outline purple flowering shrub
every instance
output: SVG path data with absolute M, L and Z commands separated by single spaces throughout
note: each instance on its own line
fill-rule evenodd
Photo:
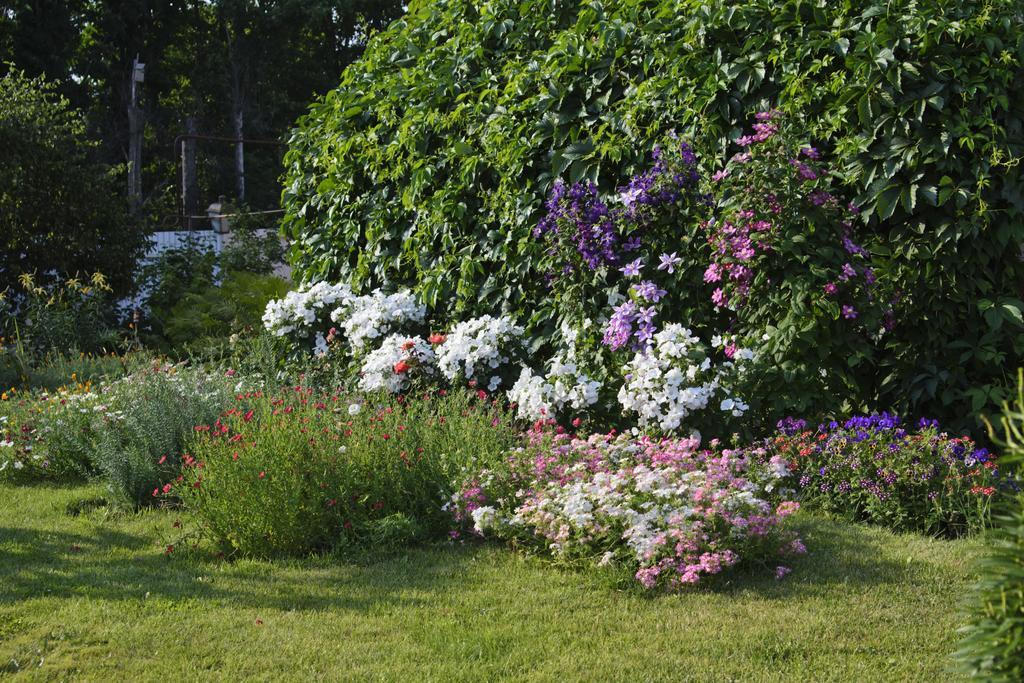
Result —
M 759 112 L 751 133 L 736 140 L 741 150 L 707 180 L 697 173 L 698 162 L 690 146 L 675 140 L 655 150 L 652 168 L 633 177 L 611 197 L 602 197 L 594 185 L 557 185 L 547 203 L 548 212 L 533 234 L 545 244 L 544 270 L 563 320 L 579 329 L 578 343 L 586 349 L 590 372 L 609 386 L 635 354 L 649 351 L 658 332 L 670 324 L 681 324 L 706 341 L 727 333 L 734 346 L 748 346 L 757 358 L 759 372 L 750 374 L 744 396 L 768 424 L 787 412 L 835 411 L 847 400 L 854 405 L 869 401 L 875 389 L 873 355 L 876 340 L 892 322 L 870 253 L 856 238 L 857 209 L 841 199 L 837 176 L 824 164 L 820 150 L 801 143 L 795 127 L 775 111 Z
M 809 430 L 806 421 L 789 418 L 779 422 L 779 433 L 758 452 L 761 460 L 783 460 L 792 473 L 785 484 L 795 490 L 803 504 L 901 531 L 918 531 L 938 536 L 954 537 L 978 531 L 991 524 L 992 499 L 1015 485 L 999 471 L 994 455 L 966 437 L 952 437 L 940 430 L 936 421 L 923 419 L 913 426 L 906 426 L 897 415 L 886 414 L 852 417 L 842 424 L 833 421 Z
M 453 511 L 464 529 L 471 527 L 474 533 L 542 550 L 560 562 L 626 568 L 645 589 L 677 590 L 705 581 L 741 563 L 764 565 L 779 579 L 791 571 L 786 562 L 807 550 L 798 537 L 785 529 L 784 519 L 800 508 L 794 501 L 770 502 L 767 492 L 786 468 L 764 466 L 740 450 L 720 449 L 716 441 L 704 450 L 696 439 L 657 439 L 609 434 L 578 438 L 537 427 L 532 433 L 528 447 L 512 452 L 503 470 L 478 472 L 453 496 Z
M 708 212 L 708 198 L 700 194 L 696 155 L 687 143 L 673 139 L 663 146 L 654 147 L 651 167 L 635 175 L 610 196 L 602 196 L 593 183 L 567 185 L 557 180 L 546 204 L 547 212 L 532 233 L 544 244 L 544 257 L 540 266 L 562 319 L 580 332 L 579 343 L 587 346 L 598 361 L 593 370 L 609 362 L 611 352 L 626 347 L 635 351 L 652 338 L 656 328 L 654 319 L 660 306 L 685 311 L 700 305 L 700 260 L 659 251 L 663 244 L 673 244 L 684 253 L 701 249 L 700 219 Z M 610 313 L 619 330 L 608 332 L 587 323 L 606 319 Z M 622 304 L 614 313 L 608 309 Z

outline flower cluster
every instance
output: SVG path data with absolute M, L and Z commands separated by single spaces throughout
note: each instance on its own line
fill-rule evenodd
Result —
M 442 375 L 451 382 L 463 379 L 490 392 L 497 390 L 503 381 L 502 374 L 508 372 L 514 359 L 522 353 L 525 347 L 524 338 L 525 330 L 506 316 L 496 317 L 486 315 L 456 324 L 444 340 L 437 348 L 438 366 Z
M 276 336 L 290 339 L 296 346 L 321 355 L 327 353 L 327 342 L 326 337 L 330 314 L 340 306 L 346 306 L 353 298 L 352 291 L 348 285 L 320 282 L 288 292 L 283 299 L 269 301 L 262 319 L 266 329 Z
M 384 390 L 394 395 L 408 390 L 413 380 L 436 375 L 437 357 L 429 342 L 419 337 L 411 337 L 400 335 L 392 335 L 385 338 L 380 347 L 369 352 L 362 363 L 359 388 L 364 391 L 373 391 Z
M 744 371 L 745 361 L 753 360 L 753 353 L 745 349 L 732 348 L 731 358 L 713 368 L 709 350 L 691 331 L 678 324 L 668 324 L 654 336 L 651 348 L 637 353 L 624 367 L 625 381 L 618 394 L 618 399 L 624 410 L 637 414 L 641 426 L 654 425 L 665 431 L 677 430 L 691 414 L 709 407 L 720 396 L 717 408 L 728 415 L 741 417 L 748 407 L 740 398 L 729 395 L 729 387 L 734 379 Z
M 427 308 L 418 302 L 415 296 L 407 289 L 393 294 L 386 294 L 378 289 L 369 294 L 350 298 L 331 313 L 331 319 L 340 325 L 346 341 L 354 353 L 358 354 L 365 351 L 370 343 L 395 333 L 412 331 L 411 327 L 424 323 Z
M 574 333 L 570 330 L 563 329 L 563 335 L 567 342 L 566 348 L 553 359 L 546 375 L 535 375 L 531 369 L 524 367 L 518 379 L 508 392 L 509 401 L 516 407 L 518 417 L 533 421 L 555 417 L 568 405 L 578 412 L 597 403 L 602 384 L 581 371 L 578 365 Z
M 808 429 L 805 421 L 788 418 L 779 423 L 779 434 L 766 444 L 766 456 L 785 458 L 792 473 L 788 483 L 808 503 L 820 508 L 896 529 L 955 536 L 984 528 L 990 521 L 992 497 L 1016 485 L 1000 474 L 995 457 L 987 449 L 978 447 L 967 437 L 952 437 L 941 431 L 935 421 L 921 420 L 915 425 L 905 425 L 898 415 L 884 413 L 853 417 L 842 423 L 833 421 L 819 426 L 816 430 Z
M 532 447 L 513 453 L 504 480 L 487 471 L 476 476 L 452 498 L 456 508 L 466 508 L 461 517 L 471 519 L 476 533 L 540 544 L 556 558 L 629 567 L 642 587 L 677 590 L 720 573 L 744 561 L 777 561 L 806 551 L 799 539 L 781 529 L 783 520 L 800 507 L 795 502 L 770 503 L 764 488 L 778 476 L 771 469 L 758 467 L 740 451 L 701 450 L 697 439 L 634 439 L 623 436 L 594 435 L 586 439 L 536 435 Z M 775 575 L 785 575 L 790 569 L 779 564 Z
M 688 144 L 680 142 L 670 158 L 659 146 L 654 149 L 652 166 L 629 180 L 610 201 L 619 205 L 613 206 L 600 197 L 597 186 L 592 183 L 576 183 L 568 187 L 560 180 L 556 181 L 546 203 L 547 213 L 539 222 L 533 234 L 548 243 L 548 255 L 558 264 L 548 274 L 549 280 L 558 280 L 567 275 L 592 271 L 604 267 L 616 267 L 626 262 L 631 254 L 640 248 L 645 230 L 657 217 L 659 208 L 673 205 L 694 192 L 699 178 L 696 157 Z
M 778 275 L 779 265 L 769 260 L 790 259 L 791 244 L 808 243 L 808 233 L 822 246 L 810 250 L 828 279 L 820 285 L 819 298 L 841 299 L 836 308 L 845 320 L 858 318 L 856 303 L 875 282 L 867 251 L 852 240 L 853 221 L 858 209 L 852 205 L 843 205 L 830 189 L 831 175 L 821 162 L 821 152 L 813 147 L 791 148 L 782 133 L 781 113 L 773 110 L 758 113 L 753 133 L 739 138 L 737 142 L 745 150 L 733 157 L 728 167 L 714 177 L 719 182 L 729 178 L 733 193 L 724 192 L 721 216 L 704 224 L 712 255 L 704 273 L 704 281 L 714 288 L 710 296 L 713 306 L 735 311 L 748 302 L 756 274 L 763 272 L 765 285 L 773 287 L 772 278 Z M 822 258 L 827 254 L 840 254 L 845 251 L 846 259 Z M 811 216 L 814 230 L 806 231 L 806 220 Z

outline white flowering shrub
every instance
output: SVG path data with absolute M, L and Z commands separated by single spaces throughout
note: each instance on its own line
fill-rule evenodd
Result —
M 516 406 L 518 418 L 533 420 L 557 417 L 567 405 L 578 412 L 598 402 L 601 382 L 592 379 L 578 368 L 575 335 L 562 330 L 568 346 L 552 360 L 546 375 L 534 374 L 530 368 L 524 366 L 518 379 L 508 393 L 509 401 Z
M 389 335 L 401 333 L 415 333 L 416 327 L 424 322 L 427 308 L 418 302 L 414 294 L 407 290 L 388 295 L 378 289 L 367 295 L 352 297 L 346 300 L 331 313 L 331 317 L 340 327 L 344 338 L 355 355 L 360 354 L 368 350 Z
M 504 375 L 508 375 L 513 367 L 513 361 L 525 352 L 525 333 L 523 328 L 517 325 L 507 316 L 497 317 L 485 316 L 468 320 L 457 324 L 437 347 L 438 363 L 441 374 L 450 381 L 456 381 L 460 378 L 470 381 L 475 381 L 476 385 L 491 392 L 496 391 L 502 384 Z
M 287 339 L 291 343 L 293 352 L 322 355 L 328 350 L 327 336 L 330 325 L 331 312 L 351 301 L 353 297 L 350 287 L 343 284 L 332 284 L 325 282 L 318 282 L 287 293 L 283 299 L 269 301 L 262 318 L 265 328 L 273 335 Z
M 716 408 L 728 417 L 741 417 L 748 408 L 747 404 L 733 394 L 732 388 L 754 356 L 751 351 L 726 344 L 726 356 L 732 358 L 713 367 L 708 347 L 688 329 L 678 324 L 669 324 L 655 334 L 650 347 L 637 353 L 623 368 L 625 382 L 617 394 L 619 402 L 626 413 L 635 413 L 641 427 L 655 426 L 666 432 L 679 430 L 687 419 L 696 412 Z
M 392 335 L 385 338 L 380 347 L 369 352 L 362 362 L 359 388 L 364 391 L 374 391 L 383 390 L 393 394 L 401 393 L 407 390 L 415 380 L 433 377 L 437 374 L 437 357 L 429 342 L 417 336 Z

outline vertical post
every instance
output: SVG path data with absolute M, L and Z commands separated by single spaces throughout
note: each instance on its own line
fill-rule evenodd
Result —
M 182 208 L 183 215 L 182 228 L 189 230 L 194 228 L 192 216 L 198 215 L 199 209 L 198 182 L 196 168 L 196 140 L 190 136 L 194 135 L 196 130 L 194 117 L 190 116 L 185 120 L 186 137 L 182 138 L 181 160 Z
M 128 194 L 130 209 L 133 215 L 137 213 L 141 206 L 142 197 L 141 184 L 142 146 L 143 121 L 142 110 L 137 105 L 137 84 L 143 83 L 145 65 L 140 63 L 137 54 L 132 65 L 130 88 L 130 100 L 128 108 L 129 134 L 128 169 Z
M 234 124 L 236 141 L 235 150 L 236 189 L 238 201 L 241 205 L 245 200 L 245 178 L 243 134 L 244 128 L 244 115 L 240 105 L 235 113 L 235 119 Z

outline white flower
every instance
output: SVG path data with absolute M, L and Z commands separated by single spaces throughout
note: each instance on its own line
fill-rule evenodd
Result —
M 478 532 L 482 533 L 495 524 L 497 517 L 496 511 L 493 507 L 487 506 L 482 506 L 473 510 L 471 514 L 474 524 L 474 529 Z
M 407 289 L 388 295 L 378 289 L 369 294 L 347 299 L 331 313 L 331 318 L 341 326 L 344 336 L 354 352 L 359 353 L 367 349 L 369 341 L 400 333 L 412 333 L 414 326 L 424 322 L 427 307 L 418 303 L 416 297 Z
M 450 381 L 456 381 L 460 376 L 467 380 L 477 379 L 476 375 L 477 369 L 483 369 L 489 374 L 488 385 L 493 392 L 500 384 L 500 370 L 510 362 L 512 357 L 520 354 L 525 350 L 524 329 L 505 316 L 496 318 L 486 315 L 457 324 L 437 348 L 438 366 L 442 375 Z
M 522 368 L 519 378 L 508 393 L 509 400 L 517 405 L 517 413 L 520 418 L 534 420 L 557 416 L 567 404 L 578 411 L 594 404 L 598 401 L 601 383 L 591 379 L 585 374 L 578 372 L 575 363 L 567 363 L 563 356 L 557 356 L 552 362 L 548 374 L 544 376 L 536 375 L 528 368 Z
M 352 297 L 351 289 L 347 285 L 318 282 L 287 293 L 284 298 L 268 302 L 262 320 L 266 329 L 276 336 L 288 338 L 297 349 L 301 348 L 304 353 L 323 352 L 326 342 L 323 338 L 323 333 L 329 326 L 329 312 L 339 304 L 349 301 Z
M 24 467 L 24 463 L 20 461 L 14 461 L 13 464 L 13 468 L 16 469 L 21 469 Z
M 670 324 L 654 335 L 650 348 L 637 353 L 623 368 L 625 381 L 618 394 L 618 399 L 625 411 L 635 413 L 641 426 L 657 425 L 662 431 L 673 431 L 681 428 L 685 419 L 694 412 L 707 408 L 714 396 L 722 391 L 722 383 L 738 370 L 736 363 L 726 362 L 714 371 L 706 349 L 690 330 L 678 324 Z M 739 417 L 748 407 L 736 398 L 726 396 L 719 403 L 720 410 Z M 716 337 L 715 342 L 724 343 L 723 339 Z
M 410 337 L 399 335 L 391 335 L 384 340 L 379 348 L 367 354 L 362 364 L 359 388 L 365 391 L 385 390 L 394 394 L 400 393 L 409 387 L 410 373 L 422 375 L 431 375 L 435 373 L 437 358 L 429 343 L 420 337 Z M 405 369 L 401 369 L 400 363 L 404 365 Z
M 354 403 L 349 405 L 348 412 L 350 416 L 354 416 L 358 414 L 361 410 L 361 405 L 358 403 Z

